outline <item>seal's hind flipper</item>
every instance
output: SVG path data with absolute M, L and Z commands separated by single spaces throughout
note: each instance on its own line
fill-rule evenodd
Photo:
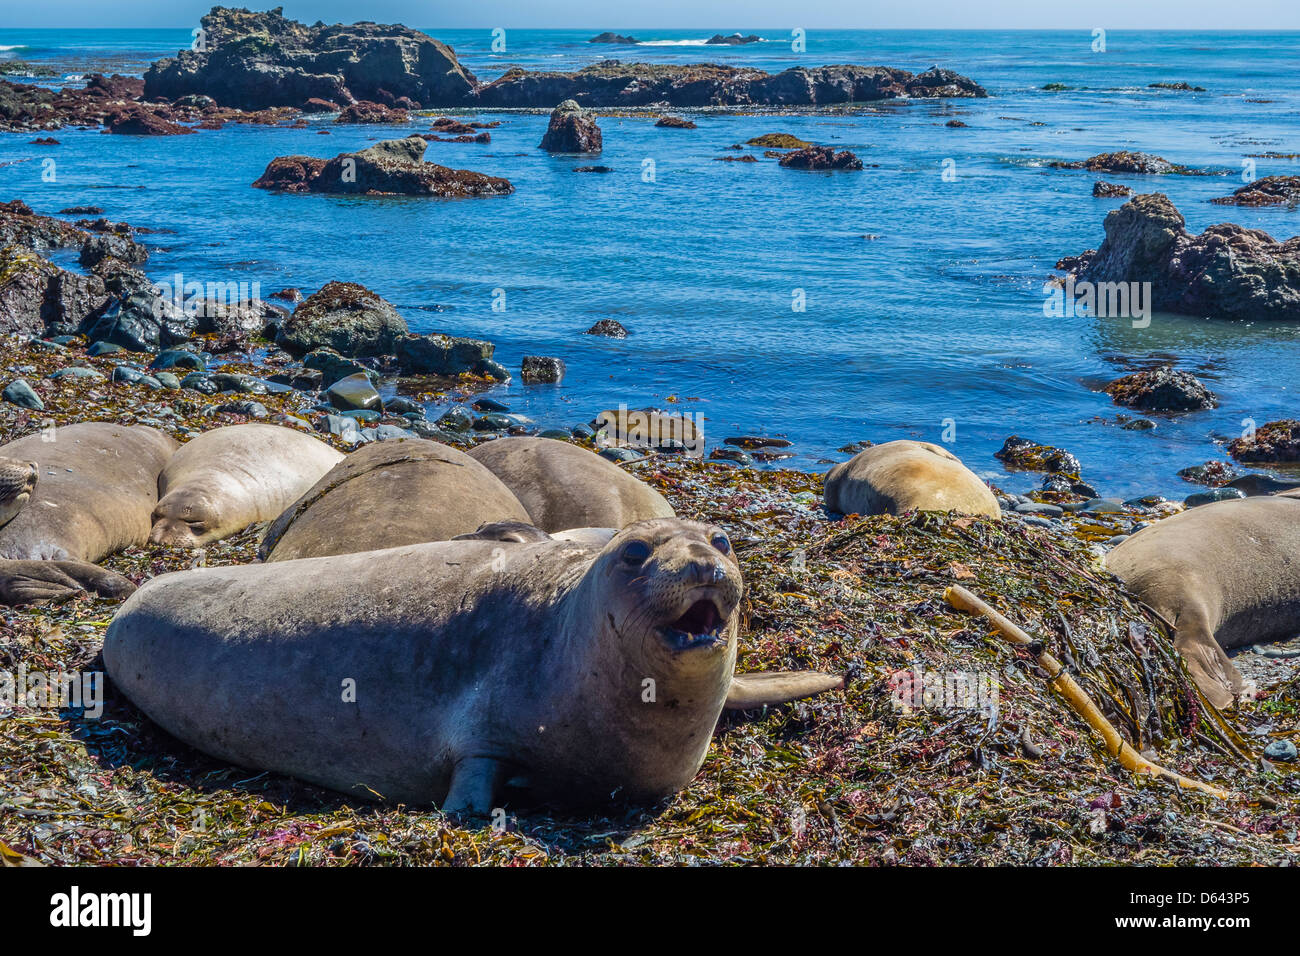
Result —
M 1237 698 L 1247 696 L 1249 690 L 1241 673 L 1227 656 L 1206 623 L 1206 615 L 1199 607 L 1181 614 L 1175 624 L 1174 646 L 1184 659 L 1189 672 L 1208 701 L 1220 710 L 1232 707 Z
M 802 699 L 833 690 L 841 689 L 846 685 L 842 676 L 809 671 L 776 671 L 745 674 L 734 674 L 727 695 L 725 707 L 732 710 L 745 710 Z
M 51 561 L 29 560 L 0 560 L 0 604 L 10 606 L 66 600 L 81 592 L 89 592 L 105 598 L 125 598 L 137 589 L 128 578 L 86 562 L 71 560 Z

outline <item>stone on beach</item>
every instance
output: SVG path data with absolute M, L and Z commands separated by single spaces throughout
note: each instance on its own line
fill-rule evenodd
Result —
M 407 324 L 392 305 L 373 292 L 357 284 L 337 281 L 330 283 L 298 305 L 293 313 L 280 327 L 275 343 L 292 354 L 301 355 L 322 348 L 329 348 L 347 357 L 379 355 L 392 352 L 397 338 L 408 333 Z

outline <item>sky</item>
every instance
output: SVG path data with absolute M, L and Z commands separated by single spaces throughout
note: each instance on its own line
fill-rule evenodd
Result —
M 359 19 L 402 23 L 419 28 L 565 28 L 624 31 L 652 28 L 697 28 L 714 31 L 806 28 L 1061 29 L 1211 29 L 1300 30 L 1300 0 L 1256 0 L 1228 5 L 1219 0 L 1092 0 L 1087 5 L 1019 0 L 929 0 L 921 4 L 891 0 L 743 0 L 654 0 L 648 3 L 611 3 L 607 0 L 477 0 L 455 3 L 444 0 L 298 0 L 284 3 L 286 15 L 302 21 L 353 22 Z M 42 0 L 38 3 L 0 0 L 0 27 L 194 27 L 212 5 L 210 0 Z M 269 9 L 276 0 L 261 4 L 244 2 L 255 9 Z

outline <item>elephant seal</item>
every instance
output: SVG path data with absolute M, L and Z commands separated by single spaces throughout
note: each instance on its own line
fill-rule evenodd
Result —
M 26 505 L 30 499 L 38 478 L 38 467 L 36 462 L 19 460 L 5 457 L 0 459 L 0 528 L 12 520 Z
M 628 526 L 602 549 L 555 541 L 460 540 L 266 564 L 205 568 L 163 575 L 147 583 L 123 605 L 105 636 L 104 663 L 116 686 L 165 730 L 210 755 L 242 766 L 284 773 L 352 795 L 416 804 L 438 803 L 447 812 L 482 812 L 501 804 L 507 784 L 525 787 L 528 801 L 587 808 L 615 798 L 651 803 L 687 785 L 700 767 L 732 682 L 742 584 L 739 566 L 722 529 L 694 522 L 656 518 Z M 321 581 L 346 581 L 348 587 L 322 588 Z
M 672 508 L 658 492 L 609 461 L 583 447 L 561 440 L 532 437 L 507 437 L 481 443 L 467 453 L 495 474 L 518 498 L 536 526 L 548 532 L 587 527 L 611 527 L 619 529 L 642 519 L 676 516 Z
M 255 423 L 217 428 L 203 433 L 179 448 L 159 476 L 159 500 L 152 514 L 151 543 L 196 549 L 239 532 L 256 523 L 275 519 L 345 456 L 313 436 L 291 428 Z
M 447 540 L 459 534 L 471 533 L 486 522 L 516 521 L 531 524 L 527 511 L 510 490 L 483 465 L 454 448 L 423 439 L 402 439 L 372 443 L 346 456 L 272 523 L 258 549 L 263 561 L 280 561 L 383 549 L 400 545 Z
M 146 544 L 151 526 L 150 516 L 157 501 L 158 476 L 178 445 L 169 436 L 151 427 L 94 422 L 71 425 L 27 436 L 0 448 L 0 456 L 37 463 L 38 477 L 25 506 L 0 530 L 0 595 L 17 602 L 63 598 L 81 589 L 108 596 L 120 596 L 134 587 L 126 578 L 93 566 L 97 561 L 124 548 Z
M 947 450 L 932 443 L 908 440 L 897 440 L 868 448 L 849 460 L 832 467 L 825 478 L 824 501 L 828 511 L 844 514 L 900 514 L 907 511 L 949 511 L 1000 518 L 1001 513 L 997 500 L 984 482 Z
M 1214 705 L 1223 709 L 1248 690 L 1242 676 L 1223 650 L 1286 637 L 1300 632 L 1300 497 L 1280 495 L 1231 500 L 1204 505 L 1158 521 L 1117 545 L 1105 558 L 1106 567 L 1124 581 L 1127 588 L 1175 627 L 1175 645 L 1200 689 Z

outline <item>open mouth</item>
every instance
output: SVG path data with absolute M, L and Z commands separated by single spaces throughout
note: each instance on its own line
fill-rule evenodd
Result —
M 678 650 L 682 650 L 712 645 L 724 639 L 723 635 L 727 622 L 712 599 L 704 598 L 694 602 L 684 614 L 661 630 L 670 645 Z

